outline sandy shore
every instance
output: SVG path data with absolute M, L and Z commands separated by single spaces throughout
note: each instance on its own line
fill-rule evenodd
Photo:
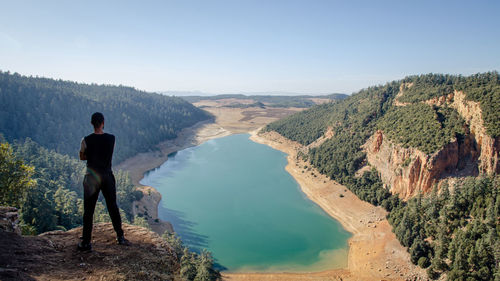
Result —
M 244 110 L 213 107 L 206 109 L 216 116 L 215 123 L 201 123 L 186 129 L 174 140 L 167 141 L 159 145 L 159 151 L 139 154 L 116 167 L 129 171 L 133 181 L 137 186 L 144 173 L 161 165 L 168 159 L 168 154 L 188 147 L 198 145 L 207 140 L 236 133 L 251 132 L 251 140 L 260 143 L 265 144 L 288 154 L 288 164 L 285 169 L 296 179 L 304 193 L 334 218 L 340 222 L 345 229 L 353 234 L 349 242 L 348 265 L 346 269 L 339 269 L 308 273 L 223 273 L 224 280 L 425 280 L 425 272 L 412 264 L 409 259 L 409 255 L 396 239 L 388 222 L 385 218 L 386 212 L 381 208 L 372 205 L 359 199 L 345 187 L 331 180 L 310 168 L 308 164 L 296 159 L 296 154 L 301 145 L 285 138 L 276 133 L 268 133 L 261 135 L 257 135 L 257 129 L 268 123 L 295 111 L 281 112 L 275 116 L 269 115 L 264 110 L 252 108 Z M 157 200 L 153 204 L 149 203 L 150 208 L 158 205 L 159 199 L 155 196 Z

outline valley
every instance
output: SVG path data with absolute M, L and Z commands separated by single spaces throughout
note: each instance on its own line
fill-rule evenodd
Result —
M 199 148 L 246 133 L 251 133 L 251 140 L 286 153 L 286 170 L 300 186 L 301 192 L 353 235 L 348 241 L 347 265 L 338 270 L 322 262 L 322 266 L 308 269 L 278 267 L 261 272 L 262 267 L 222 272 L 225 280 L 395 280 L 456 279 L 462 275 L 475 280 L 487 280 L 496 275 L 498 256 L 498 214 L 500 198 L 498 191 L 500 117 L 498 107 L 500 79 L 496 71 L 466 77 L 436 74 L 418 75 L 361 90 L 348 97 L 329 102 L 317 97 L 305 99 L 318 104 L 308 107 L 286 107 L 247 98 L 196 98 L 194 106 L 181 98 L 166 97 L 121 86 L 89 85 L 0 73 L 4 115 L 12 117 L 25 106 L 15 97 L 19 92 L 27 95 L 26 101 L 42 105 L 13 125 L 4 119 L 0 124 L 2 131 L 2 154 L 9 169 L 18 169 L 19 173 L 3 173 L 6 183 L 29 191 L 22 197 L 8 189 L 2 189 L 4 205 L 18 208 L 20 225 L 12 224 L 28 238 L 19 238 L 20 247 L 34 235 L 47 243 L 42 233 L 54 230 L 66 231 L 79 226 L 83 163 L 68 154 L 86 129 L 83 120 L 70 127 L 60 127 L 72 133 L 66 142 L 55 142 L 41 130 L 34 130 L 40 120 L 50 125 L 60 118 L 52 104 L 60 103 L 73 109 L 72 115 L 62 117 L 67 123 L 88 111 L 100 101 L 113 120 L 109 126 L 125 141 L 119 145 L 119 163 L 114 166 L 117 185 L 117 197 L 124 222 L 151 229 L 159 234 L 175 231 L 173 224 L 162 220 L 162 196 L 168 199 L 169 195 L 149 186 L 139 186 L 144 174 L 170 161 L 168 156 L 191 147 Z M 207 253 L 190 253 L 182 242 L 170 234 L 164 235 L 167 246 L 198 263 L 200 270 L 213 269 L 214 261 Z M 109 219 L 103 201 L 98 201 L 94 222 L 105 222 Z M 184 274 L 185 263 L 171 274 Z M 63 89 L 55 95 L 46 95 L 55 87 Z M 77 114 L 77 103 L 82 103 L 84 110 Z M 11 266 L 8 260 L 1 260 L 3 265 Z M 17 274 L 18 267 L 8 271 Z M 23 87 L 33 83 L 38 87 Z M 338 262 L 332 256 L 332 265 Z M 6 215 L 12 218 L 15 211 Z M 287 102 L 280 96 L 279 102 Z
M 195 103 L 196 106 L 201 106 L 215 116 L 214 123 L 201 123 L 182 132 L 177 139 L 165 142 L 160 145 L 162 153 L 141 154 L 122 163 L 118 168 L 128 170 L 134 182 L 139 181 L 144 173 L 159 166 L 168 158 L 168 154 L 189 147 L 198 145 L 208 140 L 225 136 L 236 133 L 251 132 L 251 140 L 268 145 L 287 154 L 288 164 L 286 169 L 299 184 L 303 192 L 331 216 L 340 222 L 344 228 L 355 235 L 349 240 L 348 268 L 324 271 L 312 274 L 308 273 L 226 273 L 222 275 L 228 280 L 323 280 L 327 276 L 333 280 L 378 280 L 382 279 L 393 280 L 420 278 L 425 278 L 425 272 L 409 262 L 409 256 L 405 248 L 400 245 L 385 217 L 387 213 L 383 208 L 374 206 L 359 199 L 344 186 L 322 175 L 308 163 L 297 158 L 297 152 L 304 148 L 301 144 L 289 140 L 275 133 L 268 133 L 258 134 L 260 128 L 271 122 L 304 109 L 295 108 L 289 109 L 270 110 L 259 108 L 227 108 L 220 105 L 228 102 L 216 103 L 209 101 L 213 105 L 207 108 L 205 102 Z M 160 202 L 157 198 L 151 206 L 157 206 Z M 303 166 L 309 166 L 305 172 Z M 151 223 L 157 218 L 150 218 Z

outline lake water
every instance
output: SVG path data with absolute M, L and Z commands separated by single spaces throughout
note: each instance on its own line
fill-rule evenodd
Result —
M 207 248 L 211 252 L 219 265 L 230 271 L 315 271 L 347 266 L 347 239 L 351 236 L 340 224 L 329 216 L 301 192 L 300 187 L 290 174 L 284 170 L 287 163 L 286 154 L 250 140 L 248 134 L 238 134 L 208 141 L 198 146 L 185 149 L 169 156 L 169 160 L 160 167 L 146 174 L 141 184 L 153 186 L 163 195 L 159 208 L 159 217 L 172 223 L 176 232 L 180 235 L 184 243 L 193 249 Z

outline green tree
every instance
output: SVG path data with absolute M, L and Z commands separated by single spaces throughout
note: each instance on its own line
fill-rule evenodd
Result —
M 162 237 L 165 241 L 169 243 L 169 245 L 173 248 L 175 252 L 177 257 L 180 258 L 182 257 L 184 252 L 185 248 L 183 245 L 182 240 L 174 233 L 170 233 L 172 232 L 165 231 Z
M 151 228 L 148 223 L 146 219 L 144 217 L 136 215 L 133 220 L 133 225 L 134 225 L 146 228 L 150 230 L 151 230 Z
M 50 187 L 53 183 L 45 180 L 38 180 L 38 184 L 28 192 L 26 198 L 22 207 L 20 217 L 23 225 L 25 225 L 22 231 L 26 234 L 35 234 L 57 229 L 57 219 L 53 197 L 53 193 Z M 33 230 L 37 231 L 34 233 L 28 233 Z
M 186 246 L 183 250 L 183 252 L 180 263 L 180 274 L 182 279 L 186 281 L 193 281 L 197 274 L 196 264 L 194 258 L 194 253 L 189 252 L 188 248 Z
M 219 276 L 218 272 L 214 271 L 213 268 L 213 259 L 209 251 L 203 250 L 199 256 L 198 259 L 199 259 L 197 267 L 197 271 L 196 276 L 194 279 L 196 281 L 207 281 L 216 280 Z
M 23 161 L 16 158 L 10 145 L 6 143 L 0 143 L 0 205 L 11 206 L 20 208 L 27 191 L 35 186 L 36 182 L 32 179 L 34 168 L 30 166 L 25 165 Z

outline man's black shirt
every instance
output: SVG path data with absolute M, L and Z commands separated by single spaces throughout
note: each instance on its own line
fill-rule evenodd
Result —
M 96 134 L 92 133 L 84 138 L 86 148 L 85 153 L 87 160 L 87 167 L 92 169 L 100 173 L 111 173 L 112 159 L 115 141 L 115 136 L 111 134 L 103 133 L 105 134 Z

